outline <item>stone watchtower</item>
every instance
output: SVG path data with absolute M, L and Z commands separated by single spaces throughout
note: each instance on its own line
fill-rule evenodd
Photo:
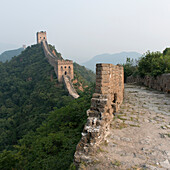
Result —
M 74 79 L 73 63 L 73 61 L 69 60 L 68 60 L 58 60 L 57 63 L 57 70 L 56 68 L 57 73 L 57 77 L 59 82 L 62 82 L 63 80 L 62 76 L 66 75 L 70 77 L 71 80 Z
M 37 44 L 42 43 L 40 42 L 44 40 L 47 41 L 47 39 L 46 32 L 40 31 L 42 32 L 37 32 Z

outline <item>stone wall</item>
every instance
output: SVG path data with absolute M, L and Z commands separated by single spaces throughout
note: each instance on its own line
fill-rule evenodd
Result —
M 57 61 L 57 57 L 56 57 L 51 53 L 47 43 L 46 41 L 42 41 L 41 44 L 42 42 L 42 47 L 45 55 L 49 62 L 55 69 L 56 71 L 57 66 L 56 65 Z
M 74 158 L 74 161 L 77 166 L 82 162 L 90 161 L 89 160 L 90 158 L 89 153 L 94 153 L 96 149 L 97 145 L 101 143 L 109 132 L 110 124 L 114 117 L 113 113 L 117 112 L 123 100 L 124 86 L 124 74 L 123 67 L 118 65 L 117 66 L 110 64 L 97 64 L 96 67 L 96 85 L 95 92 L 91 100 L 91 106 L 89 110 L 87 110 L 87 122 L 83 130 L 81 139 L 77 146 Z
M 170 93 L 170 73 L 166 73 L 168 74 L 163 74 L 159 76 L 156 77 L 156 78 L 148 76 L 143 77 L 145 78 L 138 77 L 140 76 L 135 77 L 131 76 L 127 78 L 127 83 L 139 83 L 144 85 L 150 88 L 152 88 L 156 90 L 162 91 L 166 93 Z
M 57 76 L 58 82 L 63 82 L 63 77 L 61 76 L 68 75 L 72 81 L 73 78 L 74 80 L 74 74 L 73 61 L 69 60 L 59 59 L 54 54 L 50 52 L 50 50 L 46 41 L 41 41 L 45 56 L 47 57 L 49 62 L 54 68 L 55 72 Z
M 77 98 L 79 98 L 79 96 L 74 87 L 72 82 L 71 81 L 70 77 L 67 75 L 63 75 L 62 78 L 63 78 L 63 82 L 67 91 L 69 92 L 69 95 L 76 99 Z
M 78 98 L 79 96 L 76 91 L 73 85 L 71 80 L 74 78 L 74 72 L 73 65 L 73 61 L 69 60 L 58 59 L 57 57 L 58 56 L 53 53 L 51 53 L 51 52 L 46 41 L 44 40 L 40 43 L 42 43 L 43 50 L 45 55 L 48 60 L 48 61 L 54 68 L 54 70 L 57 76 L 58 82 L 63 83 L 64 83 L 65 87 L 71 97 L 72 96 L 74 98 Z

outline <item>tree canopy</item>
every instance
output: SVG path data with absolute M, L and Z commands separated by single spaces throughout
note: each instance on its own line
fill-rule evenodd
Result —
M 133 63 L 135 62 L 127 58 L 127 61 L 125 65 L 124 63 L 125 81 L 126 83 L 126 78 L 131 75 L 136 76 L 144 77 L 148 75 L 149 76 L 155 77 L 162 74 L 166 73 L 170 73 L 170 48 L 166 48 L 163 52 L 164 53 L 158 52 L 151 52 L 149 51 L 144 54 L 137 62 L 138 63 Z
M 73 155 L 77 144 L 80 139 L 83 126 L 86 119 L 86 111 L 90 105 L 90 99 L 94 88 L 94 84 L 89 84 L 92 79 L 88 76 L 95 74 L 76 64 L 75 65 L 75 77 L 79 83 L 80 82 L 86 85 L 86 88 L 79 99 L 73 100 L 65 90 L 63 85 L 58 83 L 53 67 L 51 67 L 44 55 L 41 45 L 33 45 L 22 52 L 19 56 L 15 57 L 10 61 L 5 63 L 0 62 L 0 78 L 1 76 L 0 85 L 0 168 L 5 170 L 10 169 L 68 169 L 73 159 Z

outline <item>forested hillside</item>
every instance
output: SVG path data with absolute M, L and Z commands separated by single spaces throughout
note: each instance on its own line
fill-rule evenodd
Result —
M 53 69 L 49 64 L 43 53 L 43 51 L 40 45 L 33 45 L 22 52 L 22 54 L 13 58 L 10 62 L 2 63 L 0 62 L 0 139 L 0 169 L 56 169 L 68 169 L 73 159 L 73 155 L 76 145 L 79 141 L 82 128 L 86 119 L 86 111 L 90 105 L 90 99 L 94 88 L 94 84 L 90 85 L 90 81 L 94 79 L 94 74 L 76 64 L 75 71 L 75 76 L 77 80 L 82 82 L 88 86 L 81 94 L 81 98 L 74 100 L 72 99 L 65 90 L 62 84 L 57 83 L 57 79 Z

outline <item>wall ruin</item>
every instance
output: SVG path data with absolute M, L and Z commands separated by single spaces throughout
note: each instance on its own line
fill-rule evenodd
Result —
M 89 110 L 87 110 L 87 114 L 88 118 L 82 133 L 82 137 L 79 143 L 78 143 L 74 157 L 74 161 L 77 166 L 82 162 L 84 162 L 88 161 L 89 157 L 89 153 L 95 152 L 96 146 L 104 140 L 109 131 L 111 121 L 112 121 L 114 116 L 113 113 L 117 112 L 123 100 L 124 86 L 124 71 L 122 66 L 118 65 L 117 66 L 110 64 L 97 64 L 96 67 L 96 85 L 95 92 L 91 100 L 91 106 Z

